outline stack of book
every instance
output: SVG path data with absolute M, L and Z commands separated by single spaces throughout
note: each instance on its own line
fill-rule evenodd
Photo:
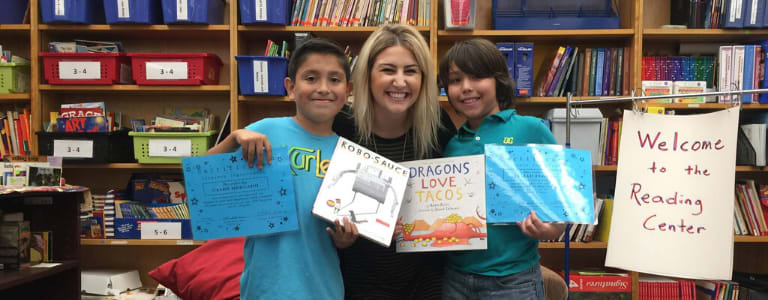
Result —
M 629 76 L 624 76 L 629 73 L 629 63 L 625 57 L 624 53 L 629 53 L 627 48 L 584 48 L 565 46 L 560 46 L 554 56 L 550 63 L 548 67 L 539 72 L 537 80 L 536 95 L 544 97 L 554 97 L 563 96 L 570 92 L 575 96 L 610 96 L 628 94 L 629 86 Z
M 23 221 L 23 213 L 13 213 L 2 216 L 2 222 L 0 222 L 0 270 L 14 270 L 23 269 L 29 267 L 30 261 L 30 249 L 29 249 L 31 233 L 30 232 L 30 221 Z
M 299 0 L 293 2 L 291 26 L 337 26 L 341 27 L 374 26 L 393 23 L 417 26 L 430 26 L 431 0 Z

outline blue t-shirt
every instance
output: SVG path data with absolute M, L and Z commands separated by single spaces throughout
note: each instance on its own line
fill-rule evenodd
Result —
M 264 119 L 245 127 L 249 130 L 257 131 L 266 135 L 273 147 L 286 146 L 289 150 L 290 165 L 292 170 L 298 211 L 299 231 L 285 233 L 264 237 L 247 237 L 244 249 L 244 268 L 241 278 L 241 299 L 341 299 L 345 296 L 337 253 L 329 234 L 324 230 L 329 224 L 312 215 L 312 207 L 321 184 L 328 164 L 338 139 L 338 135 L 318 136 L 311 134 L 298 125 L 291 117 Z
M 487 227 L 488 247 L 486 251 L 480 250 L 448 253 L 448 266 L 463 272 L 491 276 L 507 276 L 530 268 L 539 262 L 538 241 L 523 234 L 517 225 L 491 225 Z M 467 123 L 460 127 L 445 149 L 445 157 L 484 154 L 484 144 L 524 145 L 529 144 L 552 144 L 556 142 L 551 132 L 539 118 L 518 115 L 514 110 L 508 109 L 485 118 L 476 131 L 470 129 Z

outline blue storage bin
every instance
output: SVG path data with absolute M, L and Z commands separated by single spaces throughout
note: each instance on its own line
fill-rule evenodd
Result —
M 189 219 L 147 219 L 125 218 L 114 218 L 114 239 L 141 239 L 141 232 L 139 229 L 139 223 L 144 222 L 174 222 L 181 223 L 181 235 L 182 239 L 193 239 L 191 224 Z
M 538 29 L 542 30 L 563 29 L 618 29 L 620 25 L 620 20 L 618 15 L 611 6 L 611 0 L 549 0 L 545 1 L 537 0 L 493 0 L 492 6 L 494 29 L 519 30 L 525 30 Z
M 162 24 L 161 7 L 161 0 L 103 0 L 106 20 L 106 23 L 111 24 L 127 23 L 140 24 Z
M 105 21 L 104 16 L 103 0 L 42 0 L 39 2 L 43 23 L 71 23 L 94 24 L 104 24 Z
M 162 0 L 162 7 L 163 19 L 165 24 L 222 24 L 224 15 L 224 0 Z
M 0 24 L 22 24 L 26 9 L 28 5 L 28 0 L 4 0 L 3 7 L 0 11 Z
M 241 24 L 266 24 L 289 25 L 291 14 L 291 7 L 292 1 L 286 0 L 254 0 L 249 1 L 239 1 Z
M 286 95 L 284 84 L 284 80 L 287 71 L 288 59 L 283 57 L 261 56 L 236 56 L 238 66 L 240 95 Z

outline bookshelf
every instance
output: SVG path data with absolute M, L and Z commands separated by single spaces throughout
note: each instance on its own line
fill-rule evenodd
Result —
M 266 39 L 289 40 L 295 32 L 312 32 L 316 35 L 349 44 L 354 54 L 376 27 L 340 27 L 252 26 L 239 25 L 238 0 L 230 0 L 226 6 L 224 25 L 54 25 L 40 23 L 38 1 L 32 0 L 30 25 L 0 25 L 0 41 L 15 52 L 27 54 L 31 61 L 31 92 L 24 94 L 0 94 L 0 110 L 6 107 L 30 106 L 32 114 L 32 132 L 39 131 L 47 120 L 49 111 L 57 110 L 60 104 L 103 100 L 108 110 L 124 112 L 124 119 L 149 118 L 166 106 L 205 107 L 221 119 L 230 111 L 232 129 L 242 128 L 254 121 L 266 117 L 294 114 L 294 104 L 285 96 L 239 96 L 235 55 L 263 54 Z M 533 42 L 535 46 L 533 78 L 537 78 L 546 60 L 556 47 L 567 44 L 582 47 L 627 47 L 628 52 L 630 88 L 639 89 L 642 57 L 646 53 L 674 54 L 681 41 L 733 43 L 768 39 L 768 29 L 746 30 L 699 29 L 670 30 L 658 28 L 670 20 L 669 0 L 619 0 L 620 28 L 601 30 L 492 30 L 491 1 L 477 1 L 476 30 L 460 31 L 443 30 L 440 19 L 442 7 L 434 0 L 432 6 L 430 26 L 417 27 L 429 43 L 435 66 L 454 42 L 471 38 L 484 38 L 497 42 Z M 209 52 L 217 54 L 224 62 L 219 85 L 205 86 L 149 86 L 127 85 L 102 86 L 50 85 L 44 80 L 38 54 L 51 41 L 71 40 L 75 38 L 98 40 L 122 40 L 127 52 Z M 155 284 L 145 273 L 166 261 L 181 256 L 202 243 L 193 241 L 81 240 L 83 266 L 139 269 L 144 285 Z M 64 164 L 65 176 L 69 183 L 87 186 L 97 193 L 124 186 L 133 172 L 180 172 L 180 165 L 145 165 L 133 163 L 103 164 Z M 768 249 L 768 238 L 736 236 L 734 267 L 738 270 L 757 270 L 763 273 L 768 272 L 768 261 L 762 253 Z M 606 244 L 601 242 L 571 243 L 573 267 L 598 267 L 604 264 Z M 521 114 L 540 116 L 548 109 L 565 106 L 565 97 L 532 97 L 519 99 L 517 109 Z M 542 263 L 556 270 L 562 266 L 563 243 L 541 243 Z M 726 104 L 656 104 L 685 114 L 725 108 Z M 737 177 L 751 177 L 768 179 L 768 167 L 736 166 Z M 611 185 L 617 166 L 594 166 L 596 177 L 609 179 L 598 183 Z M 597 105 L 605 114 L 632 107 L 626 103 Z M 441 103 L 457 123 L 462 121 L 452 110 L 445 97 L 440 97 Z M 742 110 L 767 111 L 767 104 L 742 105 Z M 601 98 L 597 97 L 574 97 L 574 106 L 579 107 L 578 101 Z M 37 153 L 37 138 L 31 140 L 33 153 Z M 636 292 L 638 274 L 632 272 Z M 128 256 L 139 258 L 135 260 L 121 259 Z

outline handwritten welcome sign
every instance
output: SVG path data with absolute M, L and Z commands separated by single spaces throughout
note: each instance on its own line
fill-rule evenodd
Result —
M 735 163 L 739 109 L 730 109 L 708 114 L 676 116 L 624 112 L 612 219 L 605 265 L 647 273 L 687 278 L 731 280 L 733 247 L 733 218 Z

